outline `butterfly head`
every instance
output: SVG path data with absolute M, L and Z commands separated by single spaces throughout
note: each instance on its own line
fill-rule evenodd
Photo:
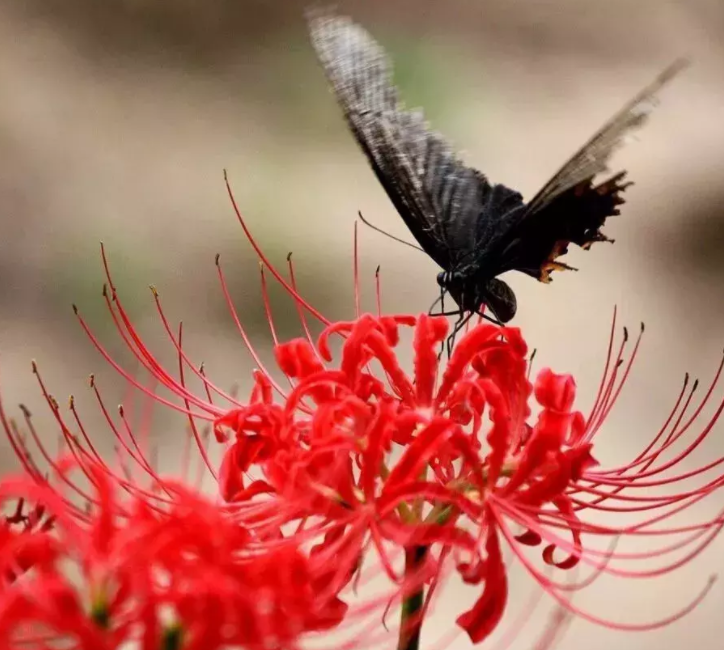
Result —
M 517 310 L 517 301 L 513 290 L 503 281 L 496 278 L 484 280 L 477 277 L 450 272 L 443 272 L 438 275 L 438 284 L 450 294 L 461 310 L 476 312 L 485 306 L 499 322 L 506 323 L 514 317 Z

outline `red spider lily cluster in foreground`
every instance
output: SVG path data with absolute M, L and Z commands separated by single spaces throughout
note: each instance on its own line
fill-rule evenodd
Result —
M 40 450 L 30 453 L 28 438 L 0 406 L 0 420 L 24 472 L 0 482 L 0 497 L 10 509 L 0 528 L 0 647 L 113 649 L 131 641 L 143 649 L 294 648 L 309 640 L 320 647 L 363 648 L 389 637 L 385 623 L 399 609 L 398 648 L 417 648 L 424 621 L 450 578 L 475 586 L 477 597 L 458 612 L 457 624 L 476 644 L 488 638 L 505 620 L 511 566 L 521 564 L 561 611 L 621 630 L 648 630 L 674 622 L 696 607 L 714 582 L 704 577 L 701 592 L 658 621 L 610 622 L 573 604 L 572 596 L 605 573 L 623 578 L 657 578 L 692 560 L 710 544 L 724 524 L 724 511 L 698 524 L 677 525 L 676 517 L 724 486 L 724 456 L 695 469 L 676 469 L 701 446 L 724 408 L 722 401 L 708 419 L 702 415 L 717 386 L 722 365 L 701 401 L 686 382 L 662 426 L 627 465 L 603 469 L 596 461 L 596 438 L 629 374 L 641 337 L 624 363 L 627 337 L 614 349 L 615 322 L 597 399 L 586 415 L 577 409 L 575 379 L 543 368 L 531 382 L 527 345 L 518 329 L 478 323 L 462 336 L 442 368 L 437 354 L 449 330 L 444 317 L 359 314 L 349 322 L 329 323 L 297 293 L 292 264 L 288 280 L 272 268 L 236 213 L 262 263 L 295 300 L 306 337 L 280 344 L 266 300 L 278 368 L 290 383 L 286 390 L 262 364 L 236 314 L 221 268 L 218 275 L 233 317 L 257 367 L 250 399 L 243 403 L 217 386 L 190 360 L 154 293 L 162 323 L 179 358 L 176 372 L 162 367 L 131 324 L 108 273 L 107 306 L 121 337 L 139 362 L 171 396 L 147 388 L 114 362 L 80 317 L 94 344 L 131 384 L 158 402 L 185 415 L 205 468 L 217 480 L 220 499 L 208 499 L 189 483 L 160 477 L 123 410 L 113 419 L 92 381 L 97 400 L 120 447 L 119 458 L 108 462 L 97 452 L 72 402 L 67 416 L 36 374 L 64 440 L 67 451 L 59 460 L 44 448 L 26 409 L 24 427 Z M 647 538 L 646 552 L 619 552 L 615 542 L 631 535 Z M 217 472 L 208 454 L 208 430 L 225 450 Z M 397 349 L 412 338 L 412 367 L 406 370 Z M 596 521 L 598 513 L 615 513 L 626 523 L 605 526 Z M 540 643 L 550 645 L 563 618 L 557 618 Z M 322 323 L 323 333 L 314 342 L 310 317 Z M 188 388 L 191 375 L 204 386 L 200 396 Z

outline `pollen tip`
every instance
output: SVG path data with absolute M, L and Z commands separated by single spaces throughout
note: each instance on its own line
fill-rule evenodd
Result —
M 102 293 L 102 294 L 105 299 L 108 295 L 108 287 L 106 283 L 103 284 Z
M 118 412 L 121 417 L 124 417 L 124 409 L 123 404 L 119 404 L 117 408 L 118 408 Z
M 628 330 L 628 329 L 625 325 L 623 328 L 624 342 L 627 342 L 629 337 Z
M 375 276 L 379 276 L 381 269 L 381 265 L 379 265 L 376 267 Z
M 215 258 L 215 264 L 218 268 L 219 265 L 220 259 L 220 253 L 216 253 Z
M 223 176 L 225 181 L 228 182 L 228 173 L 226 168 L 224 168 L 223 171 Z
M 292 258 L 293 253 L 291 250 L 287 255 L 286 259 L 288 263 L 289 262 L 290 262 Z
M 645 323 L 642 321 L 640 325 L 640 329 L 641 333 L 644 333 L 645 329 Z
M 74 395 L 71 394 L 68 399 L 68 405 L 70 409 L 73 409 L 74 405 Z
M 20 405 L 19 403 L 19 407 L 22 412 L 24 416 L 24 417 L 29 418 L 31 417 L 31 413 L 27 406 L 26 405 L 21 403 Z
M 697 379 L 696 379 L 693 385 L 692 389 L 692 393 L 697 390 L 699 384 L 699 380 Z
M 31 368 L 33 373 L 36 374 L 38 373 L 38 369 L 36 360 L 32 358 L 31 363 Z
M 149 288 L 155 298 L 157 298 L 159 294 L 155 286 L 151 284 L 150 286 L 149 284 Z
M 88 377 L 89 385 L 92 388 L 96 387 L 95 386 L 95 376 L 92 372 Z
M 73 311 L 76 316 L 78 313 L 78 308 L 76 304 L 74 303 L 73 302 L 72 307 Z

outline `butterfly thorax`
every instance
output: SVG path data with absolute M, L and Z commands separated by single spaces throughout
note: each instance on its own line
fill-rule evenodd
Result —
M 452 297 L 462 312 L 482 313 L 487 307 L 499 321 L 503 323 L 510 321 L 515 315 L 517 308 L 517 300 L 511 288 L 501 280 L 470 273 L 470 268 L 465 271 L 448 271 L 439 273 L 437 277 L 438 284 Z

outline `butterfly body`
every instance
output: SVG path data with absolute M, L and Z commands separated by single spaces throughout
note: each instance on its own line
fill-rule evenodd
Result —
M 678 60 L 630 102 L 577 152 L 528 203 L 520 193 L 504 185 L 491 183 L 483 173 L 463 163 L 443 137 L 430 129 L 421 111 L 406 110 L 392 81 L 391 65 L 383 49 L 363 28 L 344 17 L 316 12 L 309 17 L 312 42 L 352 132 L 383 188 L 422 249 L 444 270 L 436 278 L 442 290 L 453 298 L 461 313 L 478 313 L 487 306 L 499 321 L 506 322 L 514 317 L 517 305 L 513 290 L 496 276 L 515 269 L 547 284 L 552 271 L 572 269 L 558 259 L 572 243 L 587 250 L 596 241 L 610 241 L 600 230 L 609 216 L 618 215 L 625 187 L 623 171 L 596 185 L 595 176 L 608 170 L 607 162 L 629 132 L 641 126 L 651 109 L 656 92 L 685 65 Z

